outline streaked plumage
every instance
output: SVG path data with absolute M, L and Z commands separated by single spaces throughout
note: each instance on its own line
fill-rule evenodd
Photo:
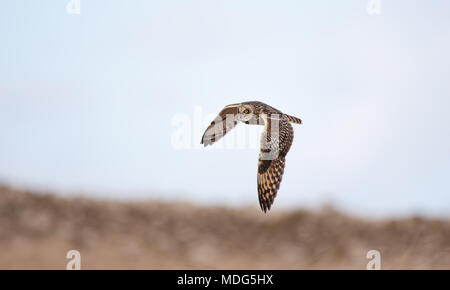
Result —
M 211 145 L 236 126 L 239 121 L 247 124 L 264 125 L 265 128 L 261 136 L 261 146 L 258 161 L 257 183 L 259 202 L 262 210 L 265 212 L 270 209 L 272 205 L 280 186 L 285 166 L 285 158 L 291 146 L 294 134 L 293 129 L 290 123 L 302 124 L 301 119 L 285 114 L 278 110 L 266 104 L 256 101 L 239 103 L 225 106 L 222 110 L 209 126 L 206 130 L 202 138 L 201 143 L 205 146 Z

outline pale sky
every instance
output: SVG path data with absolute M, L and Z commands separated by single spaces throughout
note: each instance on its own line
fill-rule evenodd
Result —
M 195 108 L 200 107 L 204 115 L 216 114 L 227 104 L 251 100 L 263 101 L 285 112 L 302 118 L 305 124 L 295 127 L 294 143 L 287 157 L 285 174 L 274 208 L 307 208 L 330 202 L 346 210 L 369 216 L 408 214 L 442 215 L 450 212 L 450 114 L 450 1 L 381 1 L 381 15 L 369 15 L 366 10 L 367 1 L 216 1 L 127 1 L 81 0 L 81 15 L 68 15 L 65 9 L 68 0 L 26 1 L 3 2 L 0 14 L 0 182 L 29 188 L 48 189 L 65 194 L 83 193 L 99 197 L 185 200 L 203 204 L 248 205 L 257 206 L 256 181 L 257 149 L 234 150 L 214 148 L 176 150 L 171 143 L 171 137 L 177 128 L 171 121 L 177 115 L 194 116 Z M 201 136 L 205 128 L 192 128 L 193 136 Z M 259 130 L 241 124 L 237 130 Z

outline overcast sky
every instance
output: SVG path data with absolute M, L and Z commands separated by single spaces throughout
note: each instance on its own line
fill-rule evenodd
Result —
M 130 1 L 81 0 L 81 15 L 69 15 L 66 11 L 67 0 L 29 1 L 2 2 L 0 12 L 0 182 L 29 188 L 50 189 L 66 194 L 84 192 L 100 197 L 187 200 L 204 204 L 257 205 L 256 182 L 257 149 L 176 149 L 172 143 L 173 133 L 181 129 L 173 122 L 177 115 L 192 118 L 192 144 L 199 142 L 205 126 L 194 126 L 194 116 L 200 110 L 205 124 L 227 104 L 258 99 L 304 120 L 304 125 L 294 125 L 295 139 L 287 158 L 285 174 L 274 208 L 314 207 L 328 201 L 350 211 L 366 215 L 422 213 L 436 215 L 450 212 L 450 30 L 450 1 L 381 1 L 381 15 L 368 15 L 365 0 L 339 2 L 335 1 Z M 235 130 L 257 130 L 242 124 Z

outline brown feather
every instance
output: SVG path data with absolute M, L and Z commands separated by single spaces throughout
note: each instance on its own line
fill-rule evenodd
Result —
M 274 140 L 273 136 L 270 136 L 270 129 L 271 123 L 269 118 L 261 140 L 261 149 L 258 163 L 257 184 L 259 201 L 261 209 L 265 212 L 270 210 L 281 184 L 285 166 L 285 157 L 289 150 L 293 140 L 293 129 L 286 118 L 279 119 L 279 127 L 278 140 Z M 277 154 L 273 160 L 265 160 L 269 151 L 276 152 Z
M 205 131 L 202 137 L 201 142 L 205 147 L 212 144 L 220 139 L 227 133 L 235 127 L 237 123 L 238 104 L 234 104 L 224 107 L 218 115 L 211 123 Z
M 302 124 L 302 120 L 299 118 L 285 114 L 284 114 L 291 123 Z

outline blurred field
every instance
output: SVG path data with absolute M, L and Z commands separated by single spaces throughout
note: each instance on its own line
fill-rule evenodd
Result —
M 0 187 L 0 269 L 65 269 L 67 251 L 73 249 L 81 251 L 82 269 L 365 269 L 367 263 L 366 254 L 369 250 L 375 249 L 381 251 L 381 265 L 383 269 L 450 269 L 450 221 L 446 221 L 412 218 L 397 220 L 370 221 L 349 217 L 329 209 L 315 212 L 300 211 L 288 212 L 275 211 L 265 216 L 257 208 L 235 209 L 197 207 L 192 205 L 149 202 L 145 203 L 126 203 L 90 200 L 81 198 L 65 199 L 41 193 L 37 194 Z

